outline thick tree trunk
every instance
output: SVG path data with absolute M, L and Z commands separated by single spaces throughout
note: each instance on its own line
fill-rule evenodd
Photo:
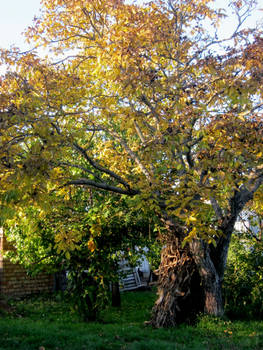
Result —
M 180 242 L 176 239 L 167 243 L 162 252 L 161 264 L 158 270 L 158 298 L 153 309 L 150 324 L 157 328 L 162 327 L 171 327 L 183 322 L 190 322 L 194 321 L 199 313 L 203 312 L 211 315 L 222 316 L 224 311 L 222 297 L 222 278 L 218 273 L 211 257 L 210 247 L 205 243 L 200 240 L 196 240 L 183 248 Z
M 260 178 L 251 190 L 243 186 L 239 190 L 235 190 L 232 196 L 229 200 L 229 208 L 227 212 L 224 212 L 213 197 L 211 200 L 218 222 L 217 226 L 220 232 L 219 238 L 216 241 L 216 246 L 209 245 L 200 239 L 193 240 L 191 243 L 182 248 L 182 242 L 188 231 L 185 227 L 181 227 L 173 218 L 168 215 L 163 205 L 162 220 L 166 225 L 167 233 L 164 237 L 166 243 L 162 253 L 161 263 L 158 272 L 158 298 L 153 309 L 150 323 L 155 327 L 170 327 L 182 322 L 193 320 L 200 311 L 211 315 L 222 316 L 224 311 L 222 297 L 222 285 L 229 247 L 234 225 L 239 214 L 243 209 L 246 203 L 252 199 L 255 192 L 262 183 L 263 178 Z
M 200 287 L 200 279 L 196 265 L 188 247 L 182 248 L 177 239 L 174 241 L 167 243 L 162 252 L 161 263 L 157 272 L 158 276 L 158 299 L 156 302 L 152 312 L 152 318 L 150 322 L 154 327 L 171 327 L 181 322 L 188 321 L 192 321 L 196 314 L 202 310 L 203 304 L 203 300 L 202 291 Z

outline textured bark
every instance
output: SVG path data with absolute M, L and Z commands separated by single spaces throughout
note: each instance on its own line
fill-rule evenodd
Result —
M 234 191 L 233 195 L 229 200 L 229 208 L 227 212 L 222 211 L 215 199 L 210 200 L 213 206 L 218 220 L 218 228 L 220 233 L 217 238 L 215 246 L 209 245 L 200 239 L 195 239 L 182 249 L 182 242 L 188 231 L 186 227 L 182 227 L 166 214 L 164 206 L 162 218 L 166 225 L 167 233 L 164 239 L 166 243 L 162 253 L 161 263 L 158 272 L 158 298 L 154 306 L 150 323 L 155 327 L 170 327 L 182 322 L 193 320 L 196 315 L 201 312 L 217 316 L 222 316 L 224 312 L 222 296 L 222 285 L 227 259 L 230 241 L 236 220 L 239 214 L 243 209 L 246 203 L 253 198 L 253 194 L 256 190 L 263 180 L 260 180 L 250 191 L 244 186 L 238 190 Z
M 158 276 L 158 298 L 153 308 L 150 324 L 157 328 L 162 327 L 172 327 L 183 322 L 190 322 L 194 321 L 199 313 L 202 312 L 216 316 L 222 316 L 224 311 L 222 296 L 222 279 L 217 270 L 211 257 L 211 250 L 209 245 L 200 240 L 196 240 L 183 248 L 180 242 L 175 237 L 174 241 L 167 243 L 162 252 L 161 263 L 157 272 Z
M 163 250 L 160 267 L 156 273 L 158 274 L 158 298 L 153 309 L 150 324 L 157 328 L 162 327 L 172 327 L 179 323 L 187 321 L 192 321 L 196 314 L 202 310 L 203 302 L 203 298 L 201 294 L 200 281 L 199 275 L 196 268 L 196 265 L 192 257 L 188 248 L 181 249 L 176 239 L 174 242 L 167 243 Z
M 222 279 L 217 270 L 212 260 L 211 255 L 211 251 L 209 245 L 201 240 L 193 240 L 190 244 L 191 251 L 197 267 L 200 276 L 201 282 L 201 287 L 203 291 L 204 299 L 204 307 L 202 311 L 208 314 L 216 316 L 222 316 L 224 312 L 222 296 Z

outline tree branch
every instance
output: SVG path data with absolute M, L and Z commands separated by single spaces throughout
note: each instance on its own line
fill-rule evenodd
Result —
M 98 182 L 84 178 L 78 178 L 80 179 L 71 180 L 67 182 L 64 186 L 71 185 L 80 185 L 97 188 L 98 189 L 110 191 L 116 193 L 132 196 L 133 196 L 140 193 L 139 191 L 131 189 L 127 190 L 111 185 L 108 184 L 104 182 Z
M 103 173 L 108 175 L 116 180 L 126 188 L 128 189 L 128 193 L 130 190 L 130 185 L 123 179 L 121 177 L 110 170 L 106 168 L 103 167 L 97 163 L 90 157 L 88 155 L 85 149 L 84 149 L 76 143 L 73 143 L 74 148 L 81 154 L 83 155 L 85 159 L 89 162 L 92 167 L 98 170 Z
M 152 180 L 152 177 L 150 173 L 142 163 L 138 156 L 132 151 L 124 139 L 120 137 L 117 133 L 113 132 L 111 132 L 112 135 L 117 138 L 126 151 L 130 156 L 137 164 L 141 170 L 144 175 L 145 175 L 147 179 L 151 184 Z

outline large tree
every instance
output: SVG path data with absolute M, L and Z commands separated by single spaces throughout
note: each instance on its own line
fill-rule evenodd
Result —
M 91 187 L 133 197 L 135 205 L 142 209 L 146 206 L 154 211 L 164 222 L 159 236 L 164 246 L 159 270 L 158 299 L 154 307 L 151 322 L 155 326 L 170 326 L 190 318 L 200 311 L 216 315 L 223 315 L 221 288 L 230 240 L 237 217 L 247 203 L 256 196 L 258 204 L 262 199 L 263 166 L 262 145 L 262 95 L 263 39 L 261 28 L 244 29 L 244 22 L 255 6 L 255 1 L 231 1 L 231 6 L 237 20 L 232 34 L 226 39 L 219 39 L 217 30 L 224 17 L 222 11 L 213 9 L 214 0 L 155 0 L 148 4 L 128 4 L 121 0 L 43 0 L 43 13 L 28 31 L 27 38 L 53 50 L 53 58 L 41 60 L 33 52 L 21 56 L 17 50 L 1 52 L 3 61 L 10 66 L 10 72 L 1 80 L 1 148 L 2 198 L 6 198 L 14 185 L 29 195 L 31 202 L 38 200 L 44 205 L 49 192 L 68 193 L 73 186 Z

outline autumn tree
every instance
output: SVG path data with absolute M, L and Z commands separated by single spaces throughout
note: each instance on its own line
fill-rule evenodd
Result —
M 1 83 L 1 151 L 2 197 L 6 196 L 14 186 L 20 187 L 31 202 L 38 201 L 44 206 L 50 192 L 66 195 L 75 186 L 90 187 L 132 197 L 136 206 L 141 209 L 151 208 L 163 222 L 159 238 L 163 243 L 162 259 L 159 269 L 158 298 L 153 309 L 151 324 L 156 327 L 171 326 L 190 318 L 200 311 L 219 316 L 224 314 L 221 289 L 230 241 L 237 217 L 247 203 L 256 198 L 258 205 L 262 205 L 263 160 L 262 149 L 262 94 L 263 40 L 261 28 L 245 29 L 244 23 L 255 7 L 255 1 L 243 0 L 229 2 L 238 23 L 229 38 L 219 39 L 217 31 L 224 18 L 223 11 L 214 9 L 214 0 L 156 0 L 146 4 L 132 4 L 119 0 L 42 0 L 43 12 L 26 34 L 29 40 L 52 50 L 53 58 L 40 59 L 33 52 L 21 56 L 17 50 L 2 50 L 2 61 L 11 67 Z

